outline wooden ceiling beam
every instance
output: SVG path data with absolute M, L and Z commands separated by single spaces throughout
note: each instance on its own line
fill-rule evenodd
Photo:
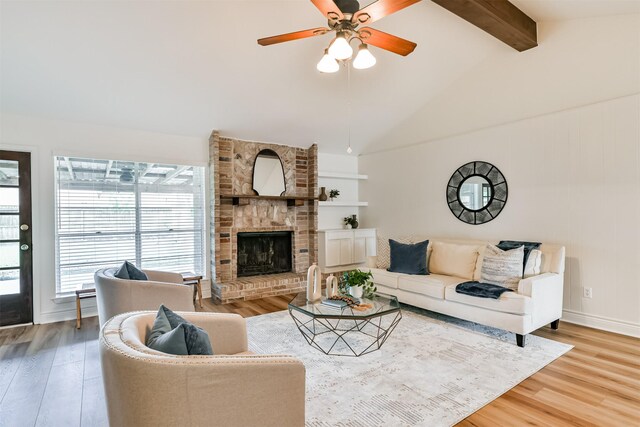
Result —
M 507 0 L 432 0 L 432 1 L 502 41 L 508 45 L 521 52 L 537 46 L 537 26 L 535 21 Z

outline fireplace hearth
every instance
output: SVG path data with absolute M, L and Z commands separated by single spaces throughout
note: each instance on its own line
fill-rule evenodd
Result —
M 292 233 L 288 231 L 278 231 L 276 232 L 241 232 L 237 234 L 237 277 L 243 277 L 292 272 Z

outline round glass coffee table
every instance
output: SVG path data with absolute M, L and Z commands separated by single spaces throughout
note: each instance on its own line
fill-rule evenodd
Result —
M 328 355 L 351 356 L 357 357 L 379 349 L 386 340 L 402 318 L 400 304 L 395 296 L 381 294 L 377 294 L 371 299 L 361 298 L 361 304 L 371 304 L 371 308 L 360 310 L 352 307 L 336 308 L 322 304 L 321 300 L 314 302 L 307 302 L 305 292 L 300 292 L 288 305 L 289 313 L 305 339 L 311 346 Z

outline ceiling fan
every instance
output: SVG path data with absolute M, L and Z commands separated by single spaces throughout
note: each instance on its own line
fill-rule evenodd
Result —
M 264 46 L 306 38 L 322 35 L 335 30 L 336 35 L 318 65 L 319 70 L 325 72 L 334 72 L 340 69 L 336 60 L 348 60 L 353 55 L 353 50 L 349 44 L 351 40 L 358 39 L 361 43 L 353 63 L 354 68 L 368 68 L 375 64 L 375 59 L 367 49 L 367 44 L 404 56 L 411 54 L 417 45 L 412 42 L 367 26 L 362 27 L 414 4 L 421 0 L 378 0 L 361 9 L 357 0 L 310 0 L 328 20 L 328 28 L 320 27 L 259 39 L 258 44 Z

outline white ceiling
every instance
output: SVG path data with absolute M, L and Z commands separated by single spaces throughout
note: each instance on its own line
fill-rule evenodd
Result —
M 306 146 L 316 141 L 323 152 L 344 152 L 347 142 L 348 105 L 346 72 L 323 76 L 314 69 L 331 35 L 266 47 L 257 46 L 257 38 L 325 25 L 322 16 L 308 0 L 272 1 L 234 1 L 46 1 L 1 1 L 0 6 L 1 47 L 0 108 L 5 112 L 206 138 L 213 128 L 228 136 Z M 509 47 L 431 2 L 424 1 L 375 23 L 374 27 L 417 42 L 416 52 L 405 58 L 371 47 L 379 62 L 373 69 L 351 72 L 351 103 L 352 145 L 358 154 L 368 143 L 402 121 L 489 55 L 513 53 Z M 640 12 L 640 0 L 512 0 L 535 20 L 560 20 L 610 14 Z

